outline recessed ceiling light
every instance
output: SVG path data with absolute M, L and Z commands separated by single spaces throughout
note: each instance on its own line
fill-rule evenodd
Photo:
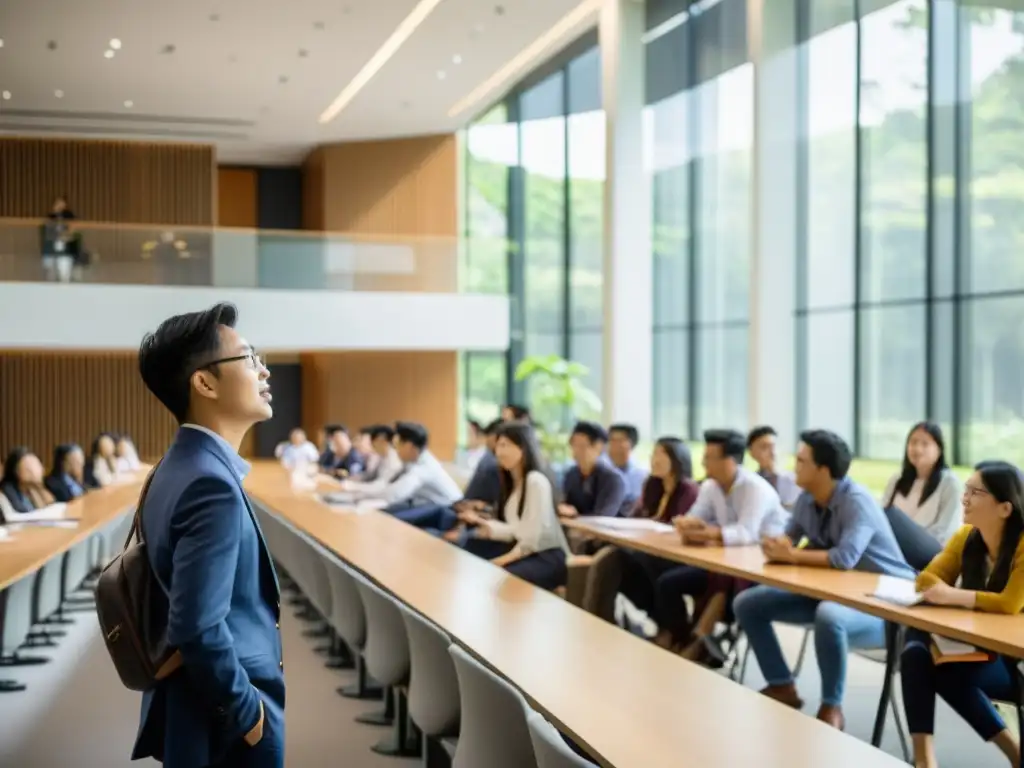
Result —
M 104 54 L 104 57 L 108 59 L 112 59 L 115 55 L 115 51 L 111 49 L 107 49 Z
M 129 109 L 133 107 L 134 105 L 133 101 L 131 100 L 128 100 L 124 101 L 124 107 Z
M 438 70 L 436 74 L 437 74 L 437 78 L 440 80 L 444 80 L 446 77 L 446 72 L 443 70 Z
M 64 94 L 63 90 L 59 89 L 58 89 L 54 91 L 54 96 L 59 99 L 63 98 Z
M 299 49 L 298 54 L 299 58 L 307 58 L 309 55 L 309 51 L 306 49 Z
M 166 55 L 173 54 L 176 50 L 176 46 L 173 44 L 165 44 L 161 49 L 161 53 Z
M 228 62 L 231 63 L 236 63 L 237 61 L 237 55 L 235 54 L 230 54 L 228 57 Z
M 114 38 L 109 41 L 109 48 L 116 50 L 120 50 L 122 46 L 120 39 Z
M 4 44 L 4 42 L 2 38 L 0 38 L 0 48 L 2 48 Z
M 318 31 L 324 31 L 326 24 L 322 21 L 318 21 L 313 24 L 314 29 Z
M 453 64 L 458 65 L 462 63 L 462 59 L 461 55 L 457 54 L 453 55 L 452 60 Z
M 50 51 L 54 51 L 58 49 L 58 45 L 57 41 L 52 40 L 47 42 L 47 47 Z
M 3 100 L 9 100 L 13 97 L 12 96 L 11 92 L 7 90 L 4 90 L 0 96 L 2 96 Z
M 216 22 L 220 21 L 220 17 L 221 18 L 219 14 L 211 14 L 208 19 L 212 22 Z
M 289 77 L 286 75 L 283 75 L 279 76 L 278 81 L 281 84 L 287 84 L 289 81 Z
M 495 6 L 494 11 L 495 15 L 499 16 L 503 16 L 505 13 L 505 7 L 499 4 Z

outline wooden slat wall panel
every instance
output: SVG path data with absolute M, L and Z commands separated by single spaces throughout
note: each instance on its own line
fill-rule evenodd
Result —
M 258 228 L 257 172 L 253 169 L 220 167 L 217 172 L 218 200 L 217 226 L 232 227 Z
M 401 139 L 328 145 L 323 147 L 323 228 L 332 231 L 385 235 L 422 236 L 457 236 L 458 168 L 457 141 L 454 134 Z
M 23 138 L 0 138 L 0 217 L 36 217 L 46 215 L 56 195 L 65 194 L 73 210 L 80 218 L 98 221 L 192 225 L 212 225 L 214 216 L 215 155 L 213 145 Z
M 327 422 L 341 422 L 354 429 L 374 423 L 389 423 L 398 420 L 418 421 L 430 430 L 430 448 L 441 460 L 453 460 L 457 446 L 458 388 L 457 352 L 344 352 L 340 353 L 310 353 L 301 355 L 302 371 L 304 428 L 311 436 Z
M 323 148 L 318 148 L 308 155 L 303 164 L 303 228 L 308 230 L 321 231 L 325 230 L 324 215 L 324 153 Z
M 132 435 L 143 458 L 162 455 L 176 431 L 174 420 L 144 386 L 139 378 L 136 354 L 127 352 L 8 352 L 0 352 L 0 453 L 4 454 L 17 445 L 28 445 L 49 465 L 54 445 L 69 441 L 79 442 L 86 449 L 100 431 L 125 432 Z

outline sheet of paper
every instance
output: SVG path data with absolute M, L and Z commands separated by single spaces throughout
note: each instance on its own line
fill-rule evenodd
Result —
M 668 524 L 649 519 L 639 518 L 630 518 L 596 517 L 590 519 L 588 522 L 596 523 L 603 527 L 621 530 L 661 532 L 672 532 L 673 526 Z
M 870 596 L 901 606 L 908 607 L 921 603 L 923 599 L 922 594 L 916 591 L 915 581 L 880 574 L 874 593 Z
M 14 519 L 19 522 L 34 522 L 45 521 L 64 520 L 67 508 L 67 504 L 63 503 L 56 503 L 40 509 L 18 514 Z

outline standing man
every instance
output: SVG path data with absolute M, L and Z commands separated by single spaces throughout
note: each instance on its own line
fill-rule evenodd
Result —
M 181 428 L 153 476 L 141 520 L 153 571 L 169 597 L 167 642 L 182 653 L 182 668 L 143 695 L 140 726 L 132 758 L 156 757 L 167 768 L 283 768 L 285 688 L 279 628 L 279 589 L 276 575 L 259 526 L 241 484 L 250 467 L 237 453 L 246 431 L 272 416 L 269 374 L 260 357 L 236 331 L 237 310 L 231 304 L 219 304 L 208 310 L 171 317 L 143 339 L 139 352 L 139 370 L 144 383 L 177 420 Z

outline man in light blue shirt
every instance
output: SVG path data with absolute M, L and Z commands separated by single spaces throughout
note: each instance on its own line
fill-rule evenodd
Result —
M 852 452 L 843 440 L 829 431 L 813 430 L 802 433 L 796 459 L 796 481 L 803 490 L 794 507 L 785 535 L 761 542 L 766 558 L 771 562 L 844 570 L 858 570 L 911 579 L 915 574 L 902 555 L 887 519 L 870 492 L 847 478 Z M 768 683 L 763 694 L 795 708 L 803 707 L 771 622 L 775 621 L 803 626 L 813 625 L 817 662 L 820 669 L 822 692 L 817 718 L 841 730 L 845 724 L 842 708 L 848 648 L 883 648 L 885 640 L 884 620 L 841 605 L 762 585 L 747 590 L 735 599 L 734 611 Z
M 771 484 L 778 494 L 783 506 L 787 509 L 791 509 L 802 491 L 796 484 L 794 473 L 778 469 L 776 461 L 776 447 L 777 433 L 773 427 L 765 425 L 756 427 L 749 432 L 747 439 L 747 449 L 751 456 L 758 463 L 758 474 Z
M 607 456 L 612 465 L 622 476 L 625 483 L 625 501 L 631 509 L 642 494 L 642 488 L 648 474 L 645 469 L 633 461 L 632 454 L 639 440 L 639 433 L 634 425 L 622 423 L 610 425 L 608 433 Z

